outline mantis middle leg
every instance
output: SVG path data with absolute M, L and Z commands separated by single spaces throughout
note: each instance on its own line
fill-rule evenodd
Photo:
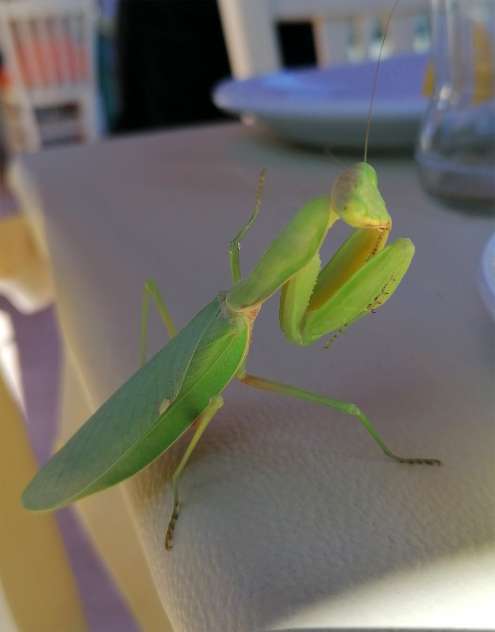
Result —
M 441 463 L 438 459 L 428 458 L 405 458 L 397 455 L 389 449 L 379 434 L 365 414 L 354 404 L 320 395 L 292 386 L 269 380 L 250 374 L 245 373 L 240 375 L 238 379 L 245 384 L 260 389 L 278 393 L 325 406 L 356 417 L 373 439 L 387 456 L 400 463 L 412 464 L 441 465 Z
M 180 476 L 200 438 L 217 412 L 223 405 L 223 399 L 220 395 L 211 399 L 208 405 L 197 419 L 195 432 L 179 464 L 172 477 L 173 503 L 173 509 L 165 537 L 165 548 L 169 551 L 172 547 L 173 535 L 176 523 L 179 515 L 180 505 L 178 490 L 178 484 Z

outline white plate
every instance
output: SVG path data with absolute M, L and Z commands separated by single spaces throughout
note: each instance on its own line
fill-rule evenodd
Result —
M 324 69 L 286 70 L 245 80 L 229 80 L 221 83 L 214 89 L 213 100 L 217 106 L 229 112 L 254 117 L 255 121 L 266 126 L 283 138 L 306 144 L 320 146 L 362 147 L 376 62 L 368 61 L 360 63 L 350 63 L 337 65 Z M 422 54 L 396 55 L 382 61 L 377 86 L 370 137 L 370 148 L 405 147 L 414 145 L 422 116 L 426 108 L 428 100 L 420 94 L 429 56 Z
M 480 286 L 481 294 L 486 305 L 495 320 L 495 232 L 486 245 L 483 252 L 481 264 L 481 271 Z

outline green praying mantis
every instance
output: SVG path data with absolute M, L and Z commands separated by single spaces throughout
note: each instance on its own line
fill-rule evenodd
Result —
M 259 211 L 264 172 L 260 178 L 254 212 L 229 245 L 232 288 L 215 296 L 182 330 L 177 331 L 168 308 L 152 280 L 145 284 L 141 332 L 141 368 L 107 400 L 38 473 L 25 490 L 22 499 L 25 508 L 35 511 L 56 509 L 121 482 L 145 467 L 166 451 L 191 427 L 195 431 L 172 477 L 173 510 L 165 535 L 165 548 L 171 549 L 180 507 L 179 480 L 200 438 L 224 402 L 222 393 L 235 378 L 248 386 L 325 406 L 355 417 L 387 456 L 400 463 L 437 465 L 441 462 L 432 458 L 406 458 L 396 455 L 385 443 L 369 419 L 356 405 L 247 373 L 246 364 L 256 319 L 264 303 L 280 290 L 280 326 L 288 341 L 299 346 L 311 345 L 329 334 L 333 337 L 386 303 L 397 289 L 413 258 L 415 245 L 405 237 L 386 245 L 393 223 L 378 188 L 376 172 L 367 161 L 368 124 L 363 161 L 344 171 L 333 184 L 330 194 L 313 199 L 303 206 L 282 230 L 247 276 L 241 276 L 240 244 L 254 224 Z M 151 300 L 155 302 L 171 340 L 150 360 L 146 361 L 147 324 Z M 319 252 L 330 230 L 340 220 L 354 231 L 323 267 Z

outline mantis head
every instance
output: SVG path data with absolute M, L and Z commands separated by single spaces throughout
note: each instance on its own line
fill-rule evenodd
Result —
M 331 190 L 331 208 L 343 221 L 351 227 L 390 231 L 391 225 L 391 218 L 378 188 L 376 172 L 372 166 L 364 161 L 347 169 L 336 178 Z

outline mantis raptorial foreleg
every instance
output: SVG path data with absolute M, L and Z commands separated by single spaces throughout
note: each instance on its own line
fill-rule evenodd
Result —
M 165 547 L 168 551 L 172 548 L 173 534 L 179 514 L 180 506 L 180 501 L 178 491 L 178 484 L 180 476 L 199 440 L 216 413 L 222 407 L 224 402 L 222 396 L 212 397 L 208 405 L 196 421 L 196 426 L 194 434 L 179 464 L 172 477 L 173 505 L 173 509 L 165 537 Z
M 379 231 L 375 230 L 360 229 L 354 232 L 337 251 L 324 267 L 320 269 L 320 258 L 317 254 L 303 269 L 292 277 L 282 288 L 280 304 L 280 322 L 283 330 L 289 339 L 297 344 L 307 344 L 308 335 L 305 329 L 306 316 L 320 312 L 331 300 L 334 295 L 368 260 L 382 249 L 388 237 L 388 230 Z M 342 312 L 336 311 L 337 319 L 335 323 L 327 322 L 330 331 L 336 331 L 348 326 L 342 317 Z
M 311 344 L 326 334 L 345 329 L 352 323 L 383 305 L 394 292 L 408 268 L 414 253 L 414 247 L 409 240 L 401 239 L 377 253 L 364 256 L 358 252 L 354 253 L 358 262 L 357 267 L 341 265 L 342 251 L 354 252 L 353 241 L 361 245 L 363 233 L 358 232 L 350 238 L 316 279 L 316 286 L 308 302 L 307 289 L 315 285 L 315 275 L 318 271 L 318 257 L 314 269 L 309 265 L 287 283 L 282 290 L 280 310 L 280 319 L 282 328 L 287 337 L 296 344 L 305 345 Z M 304 286 L 304 275 L 309 279 Z M 363 263 L 358 263 L 362 257 Z
M 175 336 L 177 332 L 168 308 L 162 297 L 155 281 L 149 278 L 145 283 L 143 291 L 143 297 L 141 317 L 140 352 L 140 367 L 146 362 L 147 350 L 148 327 L 150 298 L 154 301 L 160 316 L 167 330 L 168 334 L 171 338 Z
M 270 391 L 329 407 L 356 417 L 373 439 L 387 456 L 400 463 L 413 464 L 441 465 L 441 463 L 438 459 L 426 458 L 407 458 L 401 457 L 392 452 L 386 445 L 368 418 L 355 404 L 341 401 L 313 393 L 300 388 L 265 379 L 254 375 L 245 373 L 239 376 L 239 380 L 245 384 L 263 390 Z

